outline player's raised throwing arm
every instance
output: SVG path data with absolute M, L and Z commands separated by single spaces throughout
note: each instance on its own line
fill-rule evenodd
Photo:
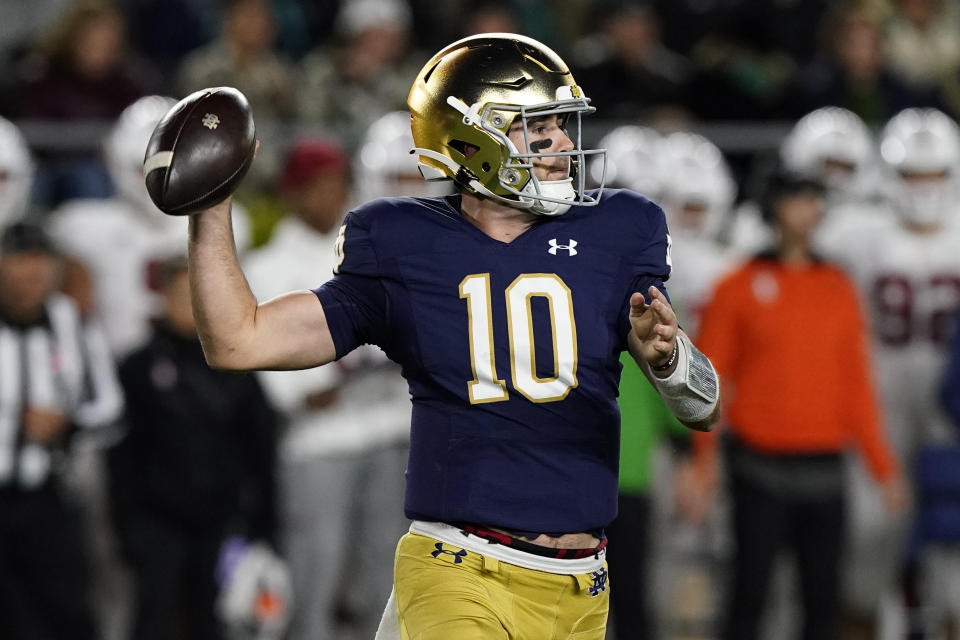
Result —
M 233 370 L 308 368 L 332 361 L 337 355 L 321 304 L 314 293 L 304 290 L 289 293 L 259 304 L 251 291 L 237 259 L 230 218 L 230 198 L 203 212 L 190 216 L 189 253 L 189 274 L 193 308 L 199 335 L 207 361 L 212 367 Z

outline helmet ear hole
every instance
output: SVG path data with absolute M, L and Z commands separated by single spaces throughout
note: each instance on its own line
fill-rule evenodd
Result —
M 482 170 L 485 172 L 489 172 L 491 169 L 491 165 L 487 162 L 483 162 L 481 166 Z
M 475 145 L 462 140 L 452 139 L 446 144 L 451 148 L 460 153 L 465 158 L 469 158 L 480 149 Z

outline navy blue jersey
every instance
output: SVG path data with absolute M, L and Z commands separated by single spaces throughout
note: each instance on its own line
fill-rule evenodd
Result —
M 336 277 L 316 291 L 325 311 L 339 358 L 361 343 L 375 343 L 402 366 L 412 397 L 411 450 L 407 473 L 406 515 L 413 519 L 476 523 L 522 531 L 553 533 L 593 530 L 607 525 L 616 515 L 619 443 L 619 414 L 616 401 L 620 371 L 619 356 L 626 347 L 630 295 L 666 281 L 670 271 L 669 238 L 662 209 L 631 191 L 607 190 L 596 207 L 573 207 L 560 218 L 543 218 L 509 244 L 490 238 L 460 215 L 459 197 L 380 199 L 348 214 L 338 244 L 340 259 Z

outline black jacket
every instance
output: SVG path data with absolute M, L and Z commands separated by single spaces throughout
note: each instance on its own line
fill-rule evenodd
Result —
M 272 541 L 275 524 L 275 463 L 277 419 L 254 374 L 215 371 L 206 364 L 199 341 L 179 335 L 159 324 L 149 342 L 120 365 L 120 378 L 127 398 L 127 436 L 110 452 L 109 461 L 114 518 L 122 540 L 124 529 L 139 517 L 162 518 L 170 525 L 187 529 L 219 530 Z

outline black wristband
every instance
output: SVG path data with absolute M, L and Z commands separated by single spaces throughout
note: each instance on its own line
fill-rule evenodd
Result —
M 678 344 L 679 343 L 675 342 L 674 350 L 666 362 L 660 365 L 649 365 L 652 371 L 660 372 L 665 371 L 671 367 L 674 363 L 678 355 Z

